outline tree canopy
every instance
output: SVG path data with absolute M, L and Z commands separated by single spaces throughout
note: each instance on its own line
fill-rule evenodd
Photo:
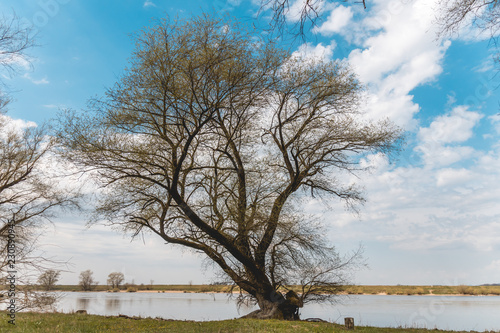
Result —
M 45 271 L 39 276 L 38 280 L 38 284 L 46 291 L 51 291 L 55 286 L 55 285 L 59 280 L 60 275 L 60 271 L 50 269 Z
M 83 291 L 91 291 L 95 289 L 95 288 L 98 284 L 98 282 L 94 280 L 93 275 L 93 273 L 90 269 L 80 272 L 79 279 L 79 284 Z
M 230 280 L 256 301 L 261 309 L 253 315 L 262 318 L 298 318 L 298 309 L 303 303 L 323 297 L 326 292 L 335 292 L 343 281 L 342 272 L 359 259 L 358 254 L 342 258 L 329 243 L 319 222 L 311 219 L 301 210 L 301 202 L 311 196 L 333 196 L 350 203 L 362 201 L 363 197 L 357 187 L 342 182 L 342 174 L 359 170 L 359 155 L 368 152 L 389 152 L 398 147 L 401 131 L 388 121 L 368 122 L 358 111 L 362 87 L 347 65 L 338 61 L 323 62 L 293 56 L 271 41 L 258 38 L 237 22 L 203 16 L 185 21 L 164 21 L 139 33 L 130 65 L 118 82 L 100 99 L 92 100 L 86 112 L 67 111 L 62 118 L 58 135 L 64 156 L 94 178 L 101 187 L 94 220 L 104 220 L 134 235 L 149 231 L 168 243 L 186 247 L 203 254 Z M 291 291 L 284 295 L 281 288 L 293 284 L 302 285 L 298 295 Z
M 117 288 L 119 288 L 125 279 L 124 274 L 120 272 L 113 272 L 108 275 L 107 283 L 112 289 Z

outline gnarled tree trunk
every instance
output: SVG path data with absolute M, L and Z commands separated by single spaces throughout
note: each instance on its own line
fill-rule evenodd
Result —
M 290 291 L 284 296 L 279 292 L 273 292 L 267 295 L 261 294 L 255 296 L 260 309 L 243 316 L 243 318 L 268 319 L 299 320 L 299 308 L 303 306 L 303 303 L 295 292 Z

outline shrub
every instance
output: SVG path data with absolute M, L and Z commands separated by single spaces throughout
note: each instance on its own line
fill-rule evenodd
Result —
M 424 289 L 419 287 L 420 288 L 416 288 L 414 291 L 416 294 L 421 295 L 425 294 L 425 293 Z
M 460 285 L 456 289 L 459 294 L 468 295 L 475 295 L 477 294 L 470 286 Z

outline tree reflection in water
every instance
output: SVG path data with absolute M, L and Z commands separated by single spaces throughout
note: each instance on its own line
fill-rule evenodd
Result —
M 120 309 L 121 305 L 120 303 L 121 303 L 120 299 L 116 298 L 107 298 L 105 304 L 106 311 L 115 311 Z

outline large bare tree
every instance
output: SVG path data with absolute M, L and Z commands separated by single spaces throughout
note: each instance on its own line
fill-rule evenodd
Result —
M 359 259 L 358 255 L 342 257 L 329 245 L 324 232 L 300 208 L 303 201 L 311 195 L 334 196 L 351 203 L 364 200 L 356 187 L 342 182 L 342 175 L 359 169 L 359 155 L 368 152 L 388 152 L 397 147 L 401 132 L 388 121 L 373 123 L 363 119 L 358 110 L 361 87 L 354 74 L 341 62 L 322 62 L 294 57 L 268 40 L 260 39 L 236 22 L 204 16 L 187 21 L 163 22 L 138 34 L 130 67 L 104 98 L 92 101 L 89 111 L 78 113 L 69 110 L 63 118 L 59 136 L 64 156 L 90 174 L 101 188 L 95 219 L 102 219 L 135 235 L 148 230 L 168 243 L 183 246 L 205 255 L 228 278 L 248 294 L 261 308 L 251 316 L 262 318 L 298 318 L 298 307 L 309 300 L 316 300 L 327 292 L 335 292 L 343 281 L 343 272 Z M 303 290 L 297 294 L 291 290 L 284 296 L 281 288 L 298 284 Z

